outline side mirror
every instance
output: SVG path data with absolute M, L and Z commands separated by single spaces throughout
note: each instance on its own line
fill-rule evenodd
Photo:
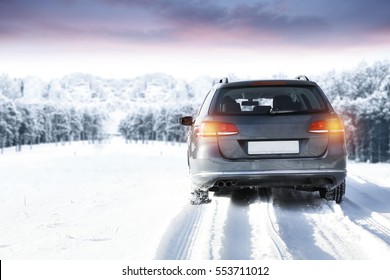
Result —
M 180 124 L 186 126 L 192 126 L 193 122 L 193 120 L 192 116 L 186 116 L 181 118 L 180 117 L 179 122 Z

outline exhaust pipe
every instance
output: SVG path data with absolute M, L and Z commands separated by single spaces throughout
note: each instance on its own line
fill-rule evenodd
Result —
M 237 185 L 237 181 L 235 180 L 218 180 L 208 191 L 217 192 L 224 189 L 229 189 L 233 188 Z
M 230 188 L 235 186 L 236 184 L 236 182 L 231 180 L 220 180 L 218 181 L 217 181 L 215 185 L 218 187 L 223 188 L 223 187 Z
M 218 181 L 217 184 L 218 188 L 219 186 L 220 188 L 225 187 L 225 182 L 223 181 Z

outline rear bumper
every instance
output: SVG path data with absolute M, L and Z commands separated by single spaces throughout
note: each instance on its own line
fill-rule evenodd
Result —
M 217 186 L 222 186 L 224 182 L 229 182 L 229 187 L 235 188 L 252 187 L 283 187 L 307 190 L 315 190 L 323 188 L 331 189 L 341 184 L 346 176 L 346 170 L 324 169 L 326 170 L 279 170 L 257 171 L 244 171 L 210 172 L 200 172 L 191 176 L 194 183 L 200 187 L 207 189 Z
M 309 158 L 275 158 L 253 159 L 227 159 L 221 156 L 217 142 L 211 142 L 197 147 L 190 148 L 189 153 L 189 165 L 191 178 L 196 187 L 206 189 L 210 189 L 221 180 L 229 180 L 235 182 L 234 187 L 292 187 L 298 189 L 316 190 L 323 188 L 331 189 L 341 184 L 346 176 L 346 155 L 342 146 L 333 146 L 326 151 L 322 156 Z

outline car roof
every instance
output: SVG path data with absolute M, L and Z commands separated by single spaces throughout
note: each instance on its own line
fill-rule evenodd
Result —
M 246 87 L 267 86 L 318 86 L 316 82 L 310 81 L 294 79 L 285 79 L 283 80 L 280 79 L 276 80 L 251 80 L 232 82 L 225 82 L 221 80 L 221 82 L 214 85 L 218 88 L 227 88 Z

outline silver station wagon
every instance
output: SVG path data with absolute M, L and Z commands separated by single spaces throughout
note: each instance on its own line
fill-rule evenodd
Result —
M 345 193 L 346 161 L 345 137 L 343 123 L 318 85 L 314 82 L 308 80 L 306 76 L 300 76 L 293 80 L 268 80 L 229 82 L 227 78 L 221 79 L 208 93 L 196 117 L 186 116 L 179 119 L 182 125 L 191 127 L 188 139 L 188 162 L 191 178 L 192 204 L 209 203 L 209 191 L 217 191 L 223 188 L 237 189 L 246 188 L 271 188 L 280 187 L 308 191 L 318 191 L 321 198 L 341 202 Z

